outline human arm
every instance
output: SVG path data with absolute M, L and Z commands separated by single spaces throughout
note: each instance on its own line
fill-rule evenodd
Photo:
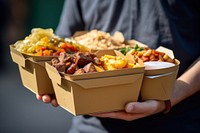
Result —
M 178 78 L 175 84 L 175 86 L 171 99 L 172 106 L 174 106 L 186 98 L 194 94 L 200 90 L 200 60 L 200 56 L 188 69 L 188 70 Z

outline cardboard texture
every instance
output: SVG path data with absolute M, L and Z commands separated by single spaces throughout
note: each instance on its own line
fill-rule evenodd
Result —
M 142 100 L 156 99 L 159 100 L 168 100 L 171 96 L 178 71 L 180 62 L 176 59 L 176 65 L 172 67 L 168 68 L 153 70 L 144 70 L 144 67 L 140 68 L 131 68 L 93 73 L 89 73 L 80 75 L 65 75 L 63 78 L 54 67 L 50 65 L 48 61 L 49 61 L 54 57 L 38 57 L 22 54 L 16 50 L 10 44 L 10 50 L 13 62 L 17 63 L 19 68 L 20 73 L 23 85 L 27 88 L 33 92 L 37 94 L 51 94 L 55 92 L 57 100 L 59 105 L 68 111 L 75 115 L 87 114 L 94 113 L 114 111 L 120 110 L 124 109 L 125 104 L 131 101 L 137 101 L 140 92 Z M 136 40 L 125 40 L 123 36 L 120 32 L 116 32 L 112 37 L 116 38 L 118 41 L 126 43 L 130 47 L 136 44 L 143 48 L 148 46 Z M 112 50 L 102 50 L 95 52 L 99 57 L 106 54 L 123 56 L 123 55 Z M 174 58 L 173 51 L 160 46 L 157 50 L 163 52 L 167 54 L 172 58 Z M 86 31 L 75 32 L 74 37 L 87 33 Z M 130 55 L 126 55 L 127 58 L 134 58 Z M 139 64 L 143 64 L 143 62 L 139 60 Z
M 59 105 L 70 112 L 75 115 L 88 114 L 92 113 L 105 112 L 111 111 L 122 110 L 128 102 L 133 101 L 137 101 L 139 94 L 142 82 L 144 71 L 144 67 L 138 68 L 131 68 L 114 70 L 99 72 L 89 73 L 78 75 L 66 75 L 62 77 L 54 67 L 49 64 L 51 63 L 46 62 L 46 67 L 48 74 L 51 79 L 53 83 L 54 88 L 57 100 Z M 117 51 L 109 50 L 103 50 L 96 52 L 97 56 L 101 56 L 106 54 L 123 56 L 125 56 Z
M 152 99 L 163 100 L 169 100 L 171 96 L 176 79 L 179 68 L 180 63 L 176 58 L 176 62 L 175 66 L 168 68 L 159 69 L 155 70 L 145 70 L 145 72 L 142 83 L 141 92 L 140 91 L 142 100 L 148 100 Z M 173 59 L 175 58 L 172 50 L 166 48 L 162 46 L 161 46 L 156 49 L 156 50 L 162 52 L 163 52 L 170 56 L 169 57 Z M 136 40 L 128 40 L 127 42 L 130 46 L 133 45 L 133 46 L 137 44 L 140 47 L 148 47 L 147 45 L 140 42 Z M 131 55 L 126 55 L 129 56 Z
M 179 65 L 180 63 L 177 59 L 176 62 L 175 66 L 168 68 L 159 69 L 153 70 L 145 70 L 145 72 L 142 83 L 141 92 L 141 96 L 142 100 L 148 100 L 152 99 L 161 100 L 169 100 L 171 96 L 176 79 L 179 68 Z M 174 59 L 174 56 L 173 51 L 164 47 L 160 46 L 155 50 L 166 53 L 170 58 Z M 134 45 L 136 44 L 141 47 L 146 47 L 148 46 L 144 44 L 135 40 L 128 40 L 128 43 Z M 126 56 L 133 56 L 131 55 L 127 54 Z
M 84 74 L 81 76 L 85 76 L 85 79 L 73 80 L 69 78 L 67 79 L 60 76 L 60 75 L 54 67 L 47 63 L 46 64 L 46 68 L 49 75 L 53 83 L 57 100 L 59 105 L 68 111 L 75 115 L 87 114 L 100 112 L 104 112 L 120 110 L 124 109 L 126 103 L 133 101 L 137 101 L 139 94 L 143 76 L 142 67 L 138 72 L 137 70 L 133 73 L 118 76 L 114 75 L 110 75 L 109 77 L 104 77 L 104 74 L 100 77 L 96 76 L 91 73 L 90 79 L 87 79 L 88 76 Z
M 54 92 L 53 86 L 51 81 L 48 75 L 44 66 L 44 61 L 38 61 L 39 60 L 40 60 L 38 57 L 34 58 L 29 58 L 25 56 L 13 48 L 12 44 L 10 47 L 10 51 L 13 62 L 14 62 L 19 65 L 18 66 L 22 82 L 24 86 L 34 93 L 39 94 L 53 94 Z M 48 58 L 42 58 L 41 60 L 46 60 Z M 36 59 L 37 61 L 35 61 Z
M 160 74 L 155 74 L 160 72 L 159 71 L 159 70 L 154 73 L 150 74 L 148 74 L 149 72 L 145 70 L 145 74 L 143 80 L 141 90 L 141 94 L 142 100 L 148 100 L 152 99 L 161 100 L 169 100 L 171 96 L 175 82 L 178 71 L 178 65 L 176 65 L 175 68 L 174 72 L 172 67 L 172 71 Z M 170 68 L 169 69 L 170 71 Z
M 174 66 L 167 68 L 151 70 L 145 70 L 145 73 L 143 79 L 141 90 L 141 96 L 142 100 L 148 100 L 152 99 L 161 100 L 169 100 L 171 96 L 176 79 L 179 68 L 179 65 L 180 63 L 176 58 L 176 62 L 175 66 Z M 163 52 L 167 54 L 173 59 L 174 59 L 174 56 L 173 51 L 161 46 L 157 50 L 161 52 Z

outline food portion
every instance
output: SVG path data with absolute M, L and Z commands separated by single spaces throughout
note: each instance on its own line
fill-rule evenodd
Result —
M 101 72 L 109 70 L 113 70 L 127 68 L 129 68 L 144 67 L 138 63 L 137 60 L 135 60 L 131 62 L 129 58 L 112 55 L 108 55 L 106 54 L 98 58 L 96 54 L 87 52 L 79 52 L 72 54 L 64 53 L 60 53 L 60 56 L 57 58 L 53 58 L 51 61 L 52 66 L 54 66 L 60 74 L 70 74 L 77 75 L 85 73 L 96 72 Z
M 105 55 L 101 57 L 100 60 L 102 63 L 104 69 L 107 70 L 113 70 L 125 68 L 131 68 L 142 67 L 142 65 L 140 64 L 135 60 L 131 62 L 129 62 L 131 61 L 127 59 L 129 58 L 124 57 L 109 55 Z
M 143 48 L 138 46 L 138 45 L 133 46 L 135 47 L 123 48 L 119 49 L 119 51 L 125 55 L 128 53 L 128 54 L 135 55 L 138 57 L 144 62 L 154 61 L 167 62 L 175 63 L 174 59 L 170 58 L 166 53 L 162 52 L 152 49 L 151 49 L 147 47 Z
M 28 36 L 23 40 L 17 41 L 14 45 L 15 49 L 24 54 L 36 56 L 57 56 L 62 52 L 70 53 L 74 53 L 78 51 L 88 51 L 88 47 L 87 49 L 86 47 L 75 43 L 69 39 L 65 39 L 57 36 L 54 34 L 52 29 L 48 29 L 37 28 L 33 29 L 32 28 L 31 34 Z
M 148 62 L 152 61 L 165 62 L 175 63 L 174 59 L 171 58 L 166 54 L 147 47 L 140 47 L 134 44 L 134 46 L 130 43 L 124 43 L 129 41 L 126 41 L 121 33 L 117 31 L 112 37 L 109 33 L 97 30 L 92 30 L 83 34 L 79 35 L 75 35 L 70 38 L 63 38 L 59 37 L 54 34 L 52 29 L 33 28 L 29 36 L 25 37 L 25 39 L 18 41 L 13 45 L 15 49 L 24 54 L 34 56 L 53 56 L 58 57 L 51 60 L 52 64 L 60 73 L 65 74 L 72 74 L 77 75 L 85 73 L 94 72 L 100 72 L 109 70 L 113 70 L 125 68 L 135 68 L 144 66 L 143 62 Z M 118 54 L 114 55 L 105 54 L 101 57 L 97 56 L 93 52 L 97 50 L 103 51 L 109 49 L 118 49 Z
M 121 48 L 117 51 L 119 51 L 123 54 L 125 55 L 130 51 L 141 51 L 145 49 L 141 47 L 140 48 L 137 44 L 133 47 L 127 47 Z
M 103 31 L 96 30 L 92 30 L 84 34 L 78 36 L 72 37 L 76 42 L 89 48 L 93 50 L 97 50 L 110 49 L 115 49 L 119 48 L 124 47 L 126 46 L 123 39 L 117 39 L 117 38 L 112 36 L 108 33 Z
M 78 52 L 74 54 L 63 53 L 62 52 L 58 58 L 53 58 L 51 61 L 52 64 L 58 71 L 59 72 L 63 74 L 76 74 L 74 75 L 81 74 L 91 72 L 97 72 L 96 68 L 95 70 L 95 65 L 97 66 L 101 65 L 101 63 L 97 57 L 93 54 L 88 52 Z

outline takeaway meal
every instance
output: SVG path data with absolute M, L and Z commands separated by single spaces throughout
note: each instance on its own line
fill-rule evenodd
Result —
M 96 30 L 92 30 L 84 34 L 78 36 L 72 37 L 74 41 L 91 49 L 91 50 L 95 50 L 112 49 L 117 49 L 122 47 L 126 47 L 126 45 L 123 39 L 121 39 L 115 38 L 117 37 L 112 36 L 108 33 L 103 31 Z M 123 38 L 123 36 L 121 37 Z
M 15 43 L 14 46 L 15 49 L 24 54 L 35 56 L 57 56 L 62 52 L 70 53 L 74 53 L 78 51 L 88 51 L 89 49 L 84 46 L 75 43 L 69 39 L 65 39 L 57 36 L 54 34 L 52 29 L 46 29 L 38 28 L 34 28 L 33 30 L 32 28 L 31 34 L 23 39 L 25 40 L 20 40 Z
M 175 60 L 169 57 L 166 53 L 162 52 L 152 49 L 151 49 L 147 47 L 143 48 L 138 46 L 138 45 L 133 46 L 135 47 L 124 48 L 120 48 L 119 51 L 124 54 L 124 55 L 128 53 L 134 55 L 135 55 L 140 58 L 143 62 L 155 61 L 166 62 L 175 63 Z
M 25 37 L 25 39 L 17 41 L 13 46 L 16 50 L 24 54 L 32 56 L 38 56 L 42 57 L 45 56 L 49 56 L 58 57 L 51 60 L 52 65 L 62 74 L 74 74 L 74 75 L 92 72 L 100 72 L 109 70 L 113 70 L 125 68 L 132 68 L 141 67 L 144 65 L 143 62 L 167 62 L 173 63 L 176 61 L 171 58 L 166 54 L 150 48 L 146 47 L 139 47 L 137 44 L 131 47 L 126 44 L 122 34 L 118 33 L 118 35 L 122 37 L 118 40 L 116 34 L 112 36 L 108 33 L 103 31 L 96 30 L 92 30 L 83 34 L 77 36 L 73 36 L 69 38 L 63 38 L 59 37 L 54 34 L 52 29 L 33 28 L 29 36 Z M 92 50 L 107 50 L 109 49 L 117 49 L 125 56 L 109 55 L 105 54 L 99 58 Z M 132 58 L 131 61 L 127 58 L 128 56 Z M 149 63 L 145 63 L 146 67 Z
M 137 59 L 133 58 L 134 62 L 134 63 L 129 61 L 131 60 L 125 57 L 126 56 L 122 57 L 113 55 L 110 55 L 106 54 L 98 58 L 95 53 L 85 52 L 79 52 L 72 54 L 64 53 L 60 53 L 60 54 L 58 58 L 53 58 L 51 61 L 52 66 L 53 66 L 62 74 L 72 74 L 77 75 L 85 73 L 96 72 L 100 72 L 109 70 L 113 70 L 126 68 L 130 68 L 143 67 L 143 63 L 142 65 L 138 63 Z

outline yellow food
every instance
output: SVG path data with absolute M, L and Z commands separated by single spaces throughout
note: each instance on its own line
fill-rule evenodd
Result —
M 97 72 L 101 72 L 105 71 L 103 67 L 95 65 L 94 66 Z
M 31 34 L 28 36 L 23 40 L 17 41 L 14 45 L 15 49 L 22 53 L 30 55 L 43 56 L 57 56 L 62 52 L 70 53 L 74 53 L 78 51 L 82 51 L 86 52 L 91 50 L 87 48 L 86 47 L 79 44 L 77 44 L 71 40 L 66 38 L 65 39 L 57 36 L 54 34 L 52 29 L 46 29 L 38 28 L 34 28 L 33 30 L 32 28 Z
M 129 62 L 129 60 L 125 57 L 116 56 L 110 55 L 105 55 L 101 57 L 100 60 L 101 61 L 103 62 L 103 66 L 105 70 L 113 70 L 125 68 L 130 68 L 139 67 L 139 64 L 135 63 L 136 64 Z M 140 67 L 142 67 L 141 64 Z

